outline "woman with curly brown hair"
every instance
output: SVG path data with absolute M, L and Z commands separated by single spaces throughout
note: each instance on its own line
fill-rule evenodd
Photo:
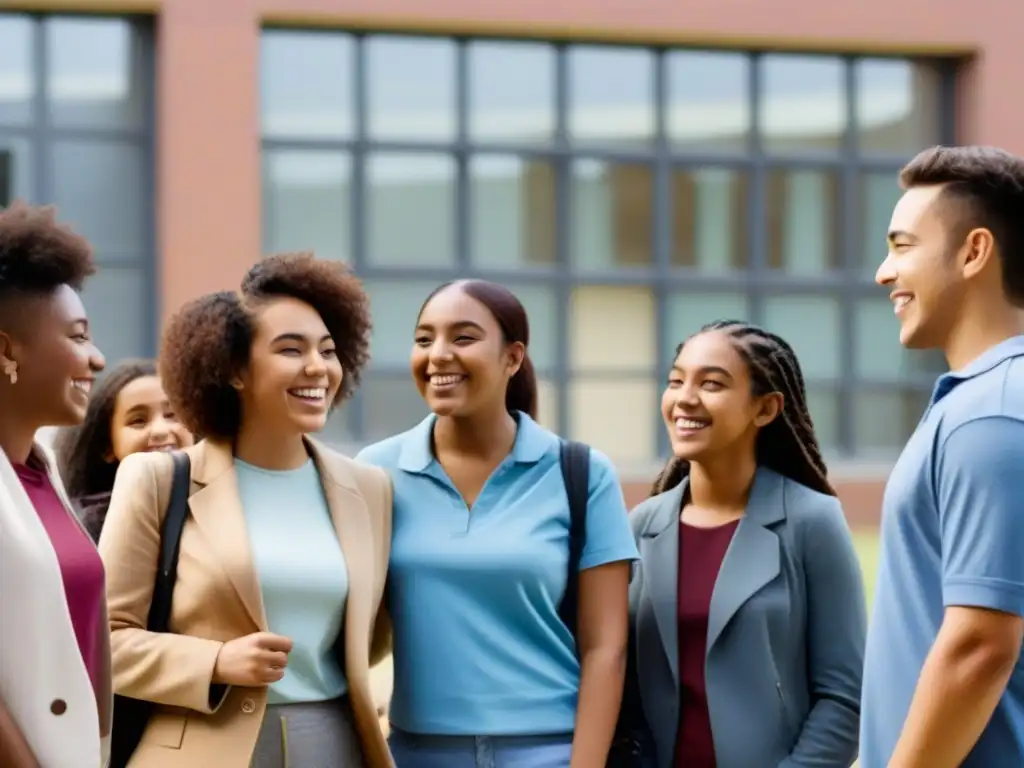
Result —
M 185 426 L 206 438 L 187 451 L 191 464 L 190 514 L 182 535 L 169 634 L 146 630 L 159 554 L 161 517 L 170 493 L 172 463 L 167 456 L 140 452 L 121 462 L 99 547 L 107 569 L 116 692 L 158 705 L 129 764 L 133 767 L 299 768 L 390 768 L 391 762 L 370 694 L 369 664 L 386 649 L 387 625 L 376 621 L 389 557 L 392 489 L 387 474 L 337 454 L 307 437 L 323 428 L 329 415 L 355 388 L 368 357 L 370 323 L 367 297 L 343 263 L 316 260 L 307 253 L 266 258 L 250 270 L 239 293 L 215 293 L 190 303 L 169 321 L 159 367 L 169 399 Z
M 59 471 L 68 493 L 90 535 L 98 540 L 106 515 L 118 465 L 129 454 L 146 451 L 168 451 L 192 446 L 194 438 L 178 419 L 170 406 L 153 360 L 124 360 L 105 376 L 92 393 L 85 419 L 81 425 L 60 429 L 54 445 Z

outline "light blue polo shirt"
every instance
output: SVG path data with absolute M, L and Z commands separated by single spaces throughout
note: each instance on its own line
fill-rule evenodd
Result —
M 489 478 L 470 511 L 432 453 L 433 414 L 411 430 L 364 449 L 356 458 L 388 469 L 394 484 L 393 538 L 388 585 L 388 603 L 394 627 L 394 689 L 389 718 L 399 729 L 416 734 L 475 735 L 534 735 L 568 733 L 574 729 L 580 671 L 572 635 L 557 614 L 567 581 L 570 515 L 559 460 L 560 440 L 524 414 L 516 413 L 519 425 L 514 447 Z M 579 569 L 638 559 L 617 474 L 606 456 L 591 450 L 587 535 Z
M 883 500 L 882 541 L 877 591 L 868 636 L 863 682 L 861 732 L 861 765 L 865 768 L 885 768 L 899 739 L 925 659 L 937 636 L 946 606 L 976 606 L 1024 616 L 1024 335 L 998 344 L 960 372 L 946 374 L 937 381 L 929 408 L 889 477 Z M 968 768 L 993 768 L 1024 765 L 1024 664 L 1019 662 L 990 722 L 964 764 Z

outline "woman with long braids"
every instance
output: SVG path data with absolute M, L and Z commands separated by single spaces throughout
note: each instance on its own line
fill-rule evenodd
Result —
M 866 611 L 860 570 L 843 512 L 827 476 L 807 406 L 804 379 L 792 348 L 781 337 L 749 324 L 733 320 L 711 323 L 679 346 L 662 399 L 662 411 L 674 454 L 645 501 L 630 516 L 642 562 L 630 587 L 631 649 L 624 717 L 623 730 L 655 768 L 736 768 L 813 766 L 847 768 L 856 760 Z

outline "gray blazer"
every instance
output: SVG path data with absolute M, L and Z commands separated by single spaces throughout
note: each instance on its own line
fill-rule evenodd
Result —
M 861 571 L 838 499 L 814 491 L 763 466 L 757 472 L 746 512 L 727 551 L 715 585 L 710 608 L 705 676 L 709 710 L 718 768 L 848 768 L 857 758 L 862 667 L 866 630 L 866 610 Z M 630 587 L 631 648 L 625 705 L 641 711 L 658 768 L 672 768 L 680 710 L 677 593 L 679 515 L 687 482 L 640 504 L 630 516 L 641 559 Z

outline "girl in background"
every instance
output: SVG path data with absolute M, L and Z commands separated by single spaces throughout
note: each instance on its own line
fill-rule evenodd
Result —
M 168 451 L 192 446 L 193 437 L 177 418 L 163 389 L 154 360 L 125 360 L 106 375 L 92 393 L 84 422 L 78 426 L 61 429 L 54 444 L 59 469 L 67 491 L 91 536 L 98 541 L 106 514 L 117 469 L 121 461 L 132 453 L 148 451 Z

